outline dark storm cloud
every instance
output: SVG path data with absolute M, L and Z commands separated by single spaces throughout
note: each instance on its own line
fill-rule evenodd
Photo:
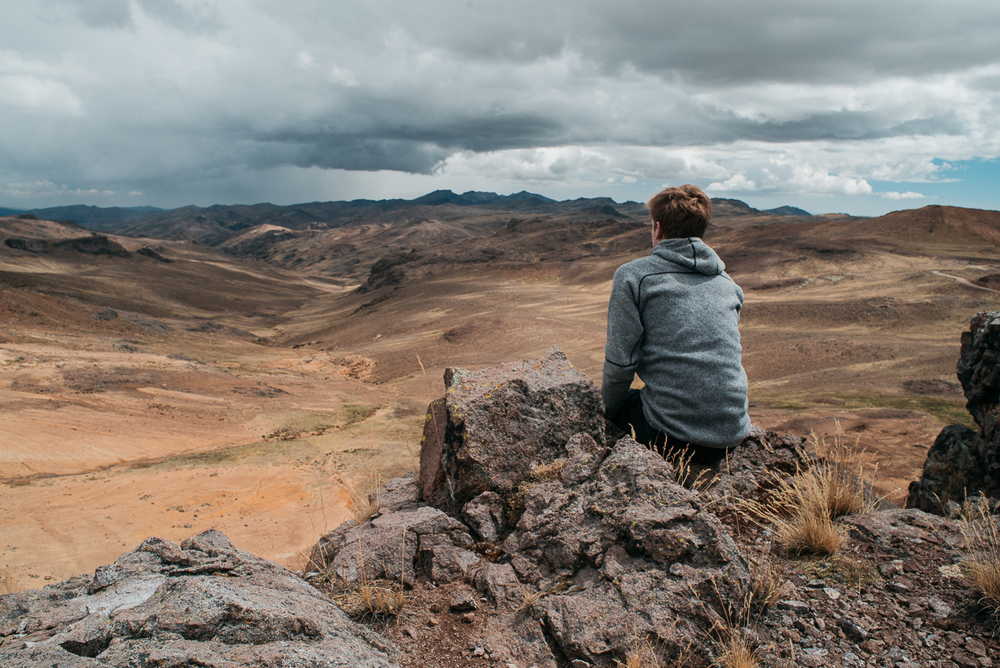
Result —
M 753 123 L 743 119 L 733 120 L 732 135 L 742 139 L 775 142 L 828 140 L 834 141 L 853 140 L 870 140 L 904 136 L 959 135 L 965 128 L 953 112 L 925 118 L 920 118 L 899 122 L 892 117 L 879 112 L 830 112 L 812 115 L 804 119 L 786 122 Z
M 161 21 L 165 24 L 178 30 L 200 32 L 214 32 L 222 27 L 217 9 L 209 4 L 185 6 L 176 0 L 138 0 L 138 4 L 146 14 Z
M 97 28 L 125 28 L 131 26 L 132 21 L 131 8 L 128 0 L 83 0 L 77 3 L 73 3 L 80 17 L 86 25 Z
M 1000 155 L 998 83 L 1000 76 L 1000 4 L 964 1 L 802 3 L 796 0 L 634 1 L 575 0 L 486 2 L 481 0 L 339 0 L 9 0 L 0 45 L 0 152 L 18 157 L 0 164 L 0 194 L 57 189 L 178 192 L 178 183 L 226 183 L 227 192 L 244 192 L 238 181 L 284 168 L 407 173 L 488 181 L 499 174 L 529 186 L 532 179 L 580 184 L 581 179 L 699 179 L 732 189 L 812 188 L 817 192 L 872 192 L 865 179 L 932 179 L 940 161 Z

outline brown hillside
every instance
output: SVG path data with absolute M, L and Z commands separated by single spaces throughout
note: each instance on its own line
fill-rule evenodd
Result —
M 832 238 L 851 238 L 859 240 L 870 239 L 883 243 L 907 246 L 917 245 L 950 247 L 959 246 L 1000 245 L 1000 212 L 947 206 L 932 205 L 913 210 L 893 212 L 878 218 L 838 225 L 832 225 L 827 228 Z
M 249 549 L 292 566 L 325 528 L 334 528 L 348 511 L 351 484 L 360 484 L 375 466 L 386 476 L 414 468 L 426 404 L 440 394 L 443 369 L 533 358 L 555 343 L 583 373 L 600 382 L 610 278 L 618 264 L 649 252 L 647 220 L 588 212 L 536 215 L 527 210 L 466 220 L 380 218 L 358 226 L 282 231 L 281 220 L 233 239 L 253 261 L 197 244 L 106 235 L 127 255 L 101 255 L 52 244 L 41 253 L 0 244 L 0 442 L 6 443 L 1 475 L 2 590 L 32 586 L 94 568 L 149 534 L 178 538 L 215 526 Z M 876 221 L 745 215 L 745 226 L 718 224 L 707 235 L 747 294 L 742 326 L 744 361 L 750 380 L 751 418 L 763 426 L 829 438 L 840 427 L 882 461 L 882 492 L 891 494 L 915 478 L 929 445 L 944 424 L 968 419 L 954 372 L 959 336 L 975 311 L 999 307 L 1000 250 L 983 240 L 997 213 L 946 209 L 942 223 L 913 239 L 930 209 L 889 215 Z M 66 240 L 91 234 L 53 222 L 0 219 L 2 238 Z

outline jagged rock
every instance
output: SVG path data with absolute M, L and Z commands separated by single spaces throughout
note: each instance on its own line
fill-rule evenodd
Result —
M 439 534 L 421 536 L 419 543 L 419 560 L 423 570 L 434 583 L 444 583 L 467 579 L 472 568 L 481 562 L 481 558 L 475 552 L 455 546 L 451 538 Z
M 506 532 L 506 518 L 503 500 L 499 495 L 491 491 L 486 491 L 471 500 L 462 508 L 462 515 L 468 525 L 482 541 L 490 543 L 497 543 Z
M 966 498 L 981 495 L 993 499 L 1000 498 L 1000 392 L 1000 311 L 979 312 L 972 320 L 969 331 L 963 332 L 957 375 L 967 399 L 966 406 L 979 428 L 977 432 L 960 425 L 950 425 L 941 431 L 928 453 L 920 480 L 910 483 L 907 506 L 939 514 L 946 514 L 950 503 L 963 503 Z
M 44 588 L 0 597 L 0 666 L 65 666 L 71 668 L 153 666 L 199 666 L 217 668 L 251 665 L 267 668 L 364 666 L 370 668 L 395 666 L 399 653 L 384 639 L 350 620 L 324 595 L 288 571 L 272 563 L 235 549 L 227 538 L 217 531 L 208 531 L 178 544 L 151 537 L 90 578 L 82 576 Z
M 492 605 L 499 610 L 506 611 L 514 611 L 526 606 L 527 599 L 526 595 L 527 589 L 522 585 L 510 563 L 488 563 L 475 574 L 475 585 L 480 592 L 485 595 Z
M 415 509 L 386 512 L 360 524 L 346 523 L 321 538 L 314 547 L 310 559 L 316 568 L 326 569 L 347 586 L 377 579 L 401 581 L 412 586 L 417 568 L 450 581 L 465 576 L 471 566 L 479 561 L 479 557 L 467 550 L 475 544 L 465 525 L 436 508 L 422 506 Z
M 503 546 L 522 584 L 544 595 L 532 606 L 566 658 L 603 665 L 628 651 L 630 638 L 652 636 L 665 647 L 679 650 L 682 637 L 705 632 L 722 619 L 715 607 L 739 595 L 749 578 L 747 566 L 730 535 L 716 516 L 705 509 L 696 494 L 676 483 L 674 468 L 658 454 L 626 437 L 602 460 L 594 474 L 576 483 L 560 479 L 536 484 L 527 491 L 524 513 Z M 562 470 L 587 468 L 584 462 L 569 460 Z M 591 453 L 582 448 L 575 459 L 588 461 Z
M 552 347 L 536 360 L 506 363 L 478 371 L 451 369 L 445 372 L 446 398 L 429 406 L 421 452 L 420 485 L 424 500 L 445 510 L 456 511 L 472 498 L 486 491 L 493 491 L 505 497 L 514 493 L 520 484 L 528 480 L 533 470 L 566 455 L 566 443 L 576 433 L 586 433 L 600 443 L 604 440 L 603 410 L 600 395 L 592 382 L 577 371 L 558 348 Z
M 412 472 L 407 475 L 392 479 L 379 488 L 371 492 L 369 496 L 369 501 L 379 508 L 391 511 L 416 509 L 419 505 L 419 492 L 416 472 Z
M 6 246 L 13 249 L 35 253 L 48 253 L 48 243 L 44 240 L 38 239 L 8 238 L 3 241 Z
M 976 491 L 979 466 L 975 450 L 978 433 L 962 425 L 950 425 L 941 430 L 930 449 L 921 474 L 921 479 L 910 483 L 906 506 L 940 514 L 947 514 L 951 504 L 961 504 L 964 500 L 968 490 Z
M 916 509 L 904 509 L 896 508 L 882 511 L 845 516 L 839 521 L 848 526 L 853 539 L 886 546 L 892 545 L 894 538 L 918 543 L 926 540 L 942 541 L 956 549 L 964 546 L 961 530 L 954 521 Z

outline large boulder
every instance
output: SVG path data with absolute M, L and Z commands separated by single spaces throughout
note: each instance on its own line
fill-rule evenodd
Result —
M 978 313 L 972 320 L 969 331 L 962 333 L 960 358 L 957 367 L 957 374 L 967 400 L 966 406 L 978 427 L 976 431 L 960 425 L 951 425 L 943 429 L 930 449 L 920 479 L 910 484 L 906 506 L 940 514 L 947 512 L 950 507 L 962 504 L 967 497 L 979 495 L 993 499 L 1000 498 L 1000 408 L 1000 311 Z
M 524 513 L 502 546 L 518 579 L 538 596 L 531 611 L 539 617 L 563 656 L 598 665 L 609 665 L 614 657 L 623 657 L 636 637 L 651 638 L 669 654 L 681 653 L 690 638 L 703 636 L 721 621 L 726 604 L 740 600 L 749 582 L 748 566 L 724 526 L 696 493 L 678 484 L 673 466 L 655 453 L 626 436 L 610 452 L 595 444 L 590 453 L 582 449 L 559 467 L 560 475 L 554 480 L 533 485 L 526 494 Z M 594 451 L 607 456 L 593 458 Z
M 314 566 L 326 570 L 340 586 L 350 587 L 377 580 L 397 581 L 412 586 L 416 575 L 425 574 L 434 581 L 445 582 L 464 579 L 481 558 L 468 549 L 475 544 L 466 526 L 437 508 L 422 506 L 414 509 L 399 509 L 387 508 L 361 523 L 347 522 L 322 537 L 313 548 L 310 559 Z
M 424 501 L 453 513 L 476 496 L 488 490 L 507 498 L 541 466 L 566 455 L 566 444 L 573 434 L 585 433 L 600 443 L 604 442 L 603 406 L 598 389 L 570 363 L 559 348 L 552 347 L 537 359 L 503 364 L 478 371 L 450 369 L 445 374 L 446 396 L 429 407 L 421 449 L 420 486 Z
M 351 620 L 323 594 L 292 573 L 259 557 L 237 550 L 223 534 L 209 530 L 179 544 L 151 537 L 110 565 L 100 567 L 92 577 L 80 576 L 54 585 L 0 597 L 0 665 L 5 667 L 36 666 L 96 667 L 198 666 L 216 668 L 251 665 L 261 668 L 329 668 L 342 667 L 389 668 L 397 665 L 398 653 L 386 640 Z

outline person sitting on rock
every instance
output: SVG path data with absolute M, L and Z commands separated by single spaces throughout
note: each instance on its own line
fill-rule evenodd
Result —
M 648 256 L 625 263 L 615 271 L 608 309 L 607 336 L 601 393 L 607 419 L 660 454 L 687 450 L 695 462 L 710 463 L 721 460 L 747 436 L 751 425 L 747 410 L 747 377 L 741 363 L 741 346 L 738 325 L 744 297 L 741 289 L 724 270 L 726 265 L 702 239 L 711 217 L 711 201 L 698 186 L 688 185 L 663 190 L 648 201 L 652 223 L 652 251 Z M 630 389 L 636 374 L 644 383 L 643 389 Z

